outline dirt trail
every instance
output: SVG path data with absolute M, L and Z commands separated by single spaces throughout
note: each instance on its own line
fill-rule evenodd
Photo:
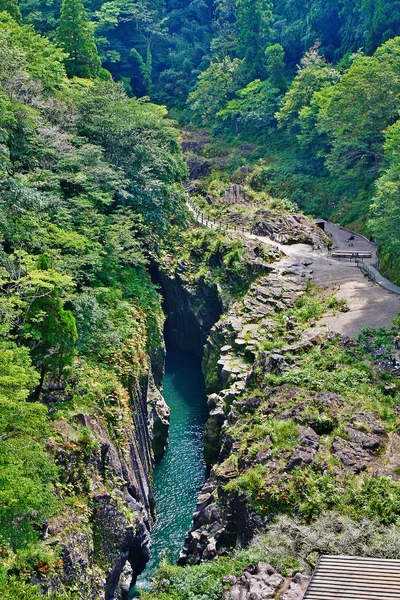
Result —
M 284 258 L 276 265 L 283 268 L 294 263 L 307 263 L 313 271 L 313 279 L 316 284 L 329 290 L 338 298 L 342 298 L 346 300 L 349 310 L 346 314 L 342 312 L 326 314 L 317 326 L 323 329 L 351 336 L 355 336 L 364 327 L 378 328 L 383 327 L 390 327 L 400 310 L 400 295 L 391 292 L 372 282 L 353 264 L 340 262 L 332 258 L 326 253 L 312 249 L 309 245 L 302 244 L 284 245 L 277 243 L 269 238 L 248 233 L 243 233 L 239 235 L 248 239 L 258 240 L 269 246 L 277 247 L 284 254 Z M 348 239 L 352 234 L 331 223 L 336 236 L 340 233 L 346 245 Z M 215 224 L 205 219 L 201 220 L 190 205 L 187 206 L 198 221 L 211 228 L 219 228 Z M 362 237 L 354 233 L 355 238 L 361 238 L 365 241 L 352 242 L 364 250 L 364 245 L 369 249 L 374 246 Z M 375 253 L 371 262 L 377 259 Z

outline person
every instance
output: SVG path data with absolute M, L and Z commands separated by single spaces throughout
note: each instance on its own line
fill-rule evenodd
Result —
M 394 346 L 395 350 L 399 350 L 400 342 L 400 336 L 396 336 L 396 338 L 394 340 Z

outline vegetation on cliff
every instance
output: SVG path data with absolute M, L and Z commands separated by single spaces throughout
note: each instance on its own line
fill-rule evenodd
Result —
M 58 463 L 66 440 L 60 434 L 62 420 L 73 423 L 80 430 L 68 449 L 83 457 L 96 448 L 96 440 L 86 426 L 75 422 L 76 413 L 94 412 L 99 415 L 116 446 L 126 444 L 124 427 L 132 427 L 131 401 L 129 394 L 138 379 L 149 370 L 149 358 L 162 351 L 162 314 L 159 294 L 145 269 L 151 253 L 156 252 L 158 236 L 184 219 L 183 194 L 180 183 L 185 172 L 175 132 L 163 109 L 144 100 L 129 99 L 121 86 L 110 79 L 67 79 L 63 50 L 12 18 L 9 5 L 0 15 L 0 170 L 1 239 L 0 254 L 1 295 L 0 300 L 1 353 L 0 378 L 0 543 L 1 549 L 0 594 L 2 598 L 35 597 L 35 591 L 27 592 L 23 582 L 47 577 L 61 565 L 57 550 L 40 541 L 50 519 L 64 512 L 66 503 L 72 506 L 87 502 L 87 485 L 77 469 L 73 484 Z M 95 75 L 96 71 L 82 69 L 89 51 L 85 47 L 74 64 L 67 62 L 68 74 Z M 59 30 L 60 41 L 68 38 L 68 11 L 65 7 Z M 89 513 L 93 509 L 83 504 L 80 510 Z M 98 569 L 106 567 L 99 557 Z M 73 53 L 66 42 L 63 49 Z

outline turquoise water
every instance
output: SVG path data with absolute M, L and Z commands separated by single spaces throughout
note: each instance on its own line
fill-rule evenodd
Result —
M 151 578 L 165 552 L 170 560 L 176 561 L 190 525 L 198 494 L 205 480 L 206 468 L 203 456 L 203 435 L 207 412 L 206 398 L 200 360 L 190 354 L 178 351 L 171 350 L 167 352 L 166 369 L 163 384 L 163 395 L 171 410 L 171 419 L 168 448 L 165 454 L 155 468 L 154 477 L 154 489 L 157 511 L 157 518 L 152 534 L 152 554 L 145 571 L 139 577 L 132 595 L 138 595 L 140 589 L 149 589 Z

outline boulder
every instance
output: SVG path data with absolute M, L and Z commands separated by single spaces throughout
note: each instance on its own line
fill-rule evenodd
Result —
M 338 457 L 344 468 L 348 471 L 356 474 L 359 473 L 367 468 L 367 464 L 371 459 L 370 455 L 364 451 L 362 447 L 355 443 L 347 441 L 337 435 L 332 442 L 332 453 Z
M 289 472 L 296 468 L 304 468 L 315 463 L 315 459 L 317 454 L 317 450 L 312 447 L 305 447 L 299 446 L 294 450 L 292 455 L 284 471 Z
M 282 575 L 276 571 L 272 566 L 266 563 L 259 562 L 256 566 L 250 564 L 241 576 L 225 578 L 224 583 L 231 585 L 230 589 L 226 588 L 223 594 L 223 600 L 265 600 L 276 597 L 276 593 L 278 589 L 284 581 Z

